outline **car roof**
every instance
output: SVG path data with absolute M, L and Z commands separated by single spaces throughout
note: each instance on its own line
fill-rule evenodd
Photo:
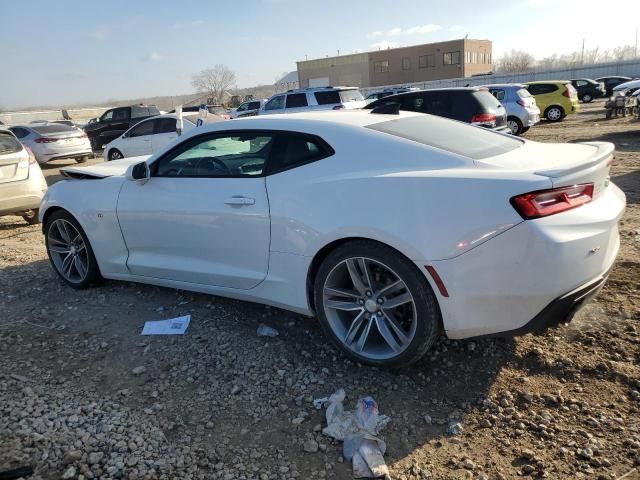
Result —
M 568 80 L 542 80 L 538 81 L 524 82 L 525 85 L 546 84 L 554 84 L 552 83 L 559 84 L 566 84 L 571 82 Z
M 322 91 L 345 90 L 358 90 L 358 87 L 342 86 L 328 86 L 326 87 L 315 87 L 292 89 L 288 90 L 285 92 L 280 92 L 273 95 L 293 93 L 313 92 Z
M 492 84 L 482 85 L 481 87 L 490 89 L 493 88 L 516 88 L 521 89 L 525 87 L 525 85 L 524 84 L 516 83 L 504 83 L 500 84 Z
M 605 76 L 599 77 L 595 80 L 603 79 L 612 78 L 614 78 L 630 79 L 632 78 L 627 76 L 613 75 L 608 75 L 610 76 Z
M 211 124 L 206 124 L 190 131 L 187 135 L 193 135 L 213 131 L 244 129 L 248 130 L 255 129 L 291 130 L 295 131 L 300 128 L 312 132 L 314 128 L 341 125 L 356 127 L 365 127 L 383 122 L 397 119 L 425 115 L 420 113 L 402 111 L 397 114 L 375 114 L 368 110 L 337 111 L 325 110 L 323 111 L 312 111 L 282 115 L 264 115 L 240 118 L 224 122 L 219 122 Z
M 585 81 L 593 83 L 597 83 L 594 79 L 588 78 L 574 78 L 569 80 L 572 82 L 575 81 Z

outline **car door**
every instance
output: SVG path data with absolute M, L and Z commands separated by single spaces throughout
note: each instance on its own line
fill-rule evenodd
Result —
M 126 181 L 119 196 L 117 207 L 117 215 L 128 251 L 127 267 L 133 275 L 196 284 L 237 289 L 252 289 L 266 277 L 269 259 L 270 227 L 269 209 L 264 174 L 265 164 L 274 138 L 270 133 L 246 131 L 228 132 L 202 134 L 186 140 L 173 148 L 150 165 L 151 176 L 147 182 Z
M 163 148 L 177 137 L 176 124 L 176 118 L 166 117 L 168 118 L 158 118 L 154 120 L 155 127 L 155 131 L 151 138 L 151 149 L 152 153 L 155 153 Z M 187 123 L 187 121 L 183 121 L 183 128 Z
M 104 143 L 107 143 L 124 133 L 130 127 L 130 107 L 114 108 L 112 117 L 108 125 L 104 129 L 102 135 Z
M 130 157 L 144 155 L 150 155 L 153 153 L 152 144 L 152 139 L 155 129 L 155 119 L 150 119 L 139 123 L 128 131 L 123 138 L 122 147 L 124 151 L 122 152 L 125 157 Z

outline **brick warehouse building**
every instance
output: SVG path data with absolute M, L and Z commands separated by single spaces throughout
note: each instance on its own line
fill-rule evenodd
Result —
M 403 47 L 302 61 L 296 62 L 300 88 L 335 85 L 354 86 L 363 88 L 444 79 L 467 77 L 478 74 L 488 73 L 492 71 L 492 42 L 488 40 L 459 39 L 449 41 Z

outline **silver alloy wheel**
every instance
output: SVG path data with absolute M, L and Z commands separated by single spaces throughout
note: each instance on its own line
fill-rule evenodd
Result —
M 560 119 L 562 117 L 562 113 L 560 109 L 557 107 L 551 107 L 547 112 L 547 118 L 552 121 L 556 121 Z
M 120 151 L 119 151 L 115 149 L 109 152 L 109 159 L 112 160 L 116 160 L 124 158 Z
M 592 97 L 591 94 L 586 93 L 582 98 L 582 99 L 584 103 L 588 103 L 592 101 Z
M 507 125 L 511 131 L 511 132 L 513 135 L 517 135 L 519 128 L 519 127 L 516 121 L 514 120 L 508 120 L 507 123 Z
M 82 236 L 75 226 L 65 219 L 59 218 L 52 223 L 47 232 L 47 243 L 51 258 L 58 272 L 67 280 L 72 283 L 79 283 L 87 279 L 89 260 L 87 248 Z
M 393 358 L 401 354 L 410 344 L 415 336 L 417 325 L 417 314 L 415 302 L 406 284 L 392 269 L 380 262 L 369 258 L 359 257 L 352 257 L 339 262 L 330 272 L 325 281 L 323 288 L 323 303 L 325 316 L 331 329 L 344 346 L 356 354 L 371 360 L 383 360 Z

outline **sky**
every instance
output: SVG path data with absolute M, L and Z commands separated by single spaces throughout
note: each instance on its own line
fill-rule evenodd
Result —
M 585 38 L 585 48 L 610 48 L 626 44 L 635 45 L 640 16 L 623 13 L 637 11 L 637 0 L 619 0 L 615 2 L 617 15 L 601 0 L 459 0 L 453 1 L 431 0 L 198 0 L 111 0 L 107 1 L 67 0 L 0 0 L 0 43 L 3 47 L 0 75 L 0 108 L 11 109 L 41 105 L 91 104 L 109 100 L 192 93 L 191 78 L 194 73 L 217 64 L 225 64 L 237 74 L 238 88 L 272 83 L 284 72 L 295 70 L 297 60 L 382 48 L 440 41 L 464 37 L 493 40 L 493 58 L 510 49 L 525 49 L 537 57 L 580 50 Z

